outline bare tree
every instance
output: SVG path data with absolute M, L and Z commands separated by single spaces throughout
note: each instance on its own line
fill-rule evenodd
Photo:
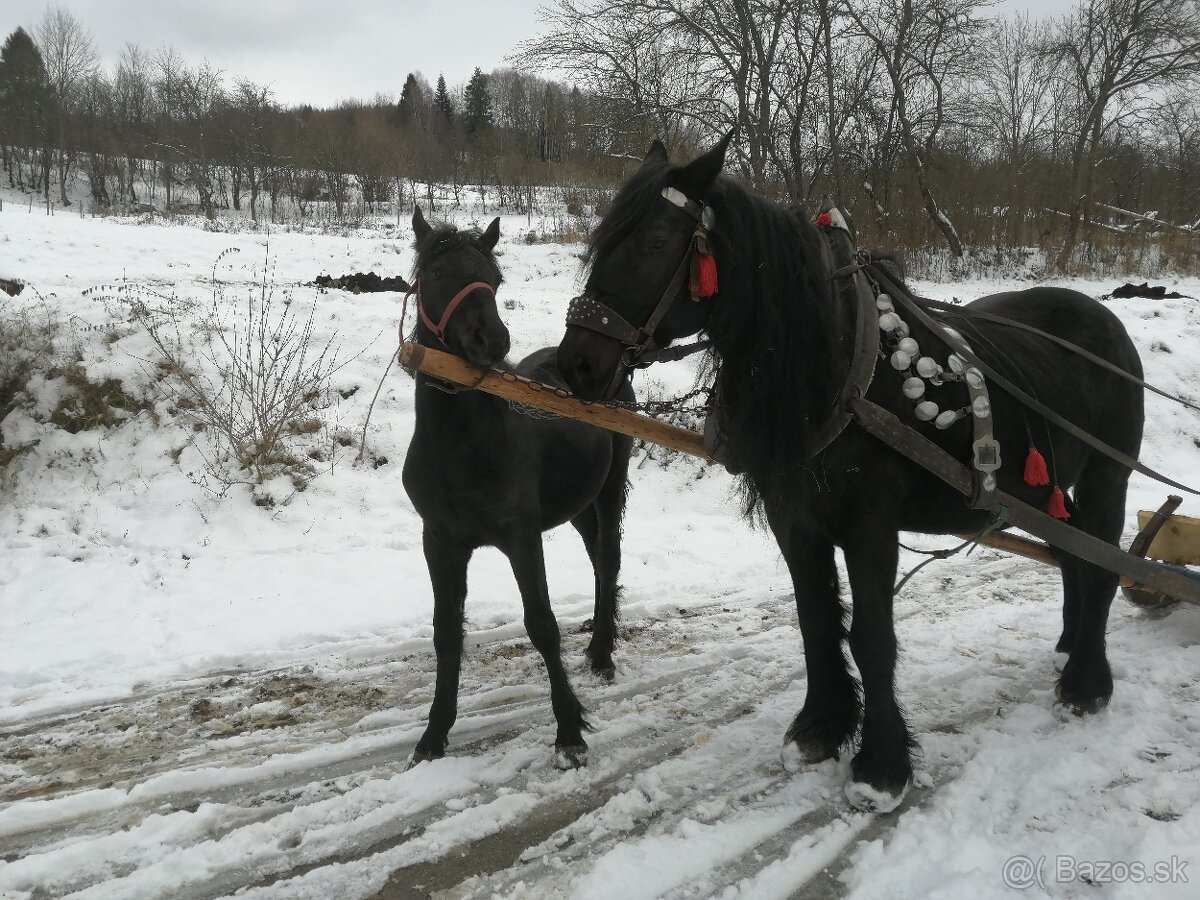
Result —
M 1056 263 L 1059 270 L 1066 270 L 1079 237 L 1082 222 L 1090 220 L 1094 170 L 1100 148 L 1107 135 L 1152 92 L 1181 84 L 1200 72 L 1200 4 L 1195 0 L 1082 0 L 1076 12 L 1060 21 L 1048 52 L 1062 64 L 1075 99 L 1071 139 L 1071 186 L 1068 231 Z
M 1052 125 L 1053 97 L 1051 90 L 1055 63 L 1043 50 L 1049 38 L 1046 23 L 1032 20 L 1025 14 L 993 21 L 987 33 L 980 65 L 976 109 L 978 129 L 990 138 L 1000 153 L 1005 171 L 1010 240 L 1016 244 L 1020 238 L 1019 230 L 1027 209 L 1028 179 L 1040 155 L 1048 150 L 1047 141 Z
M 82 87 L 95 72 L 98 66 L 98 57 L 91 34 L 71 12 L 60 7 L 48 7 L 35 32 L 56 101 L 54 109 L 57 150 L 57 170 L 61 203 L 66 207 L 70 203 L 66 190 L 68 175 L 78 156 L 80 143 L 68 130 L 72 113 L 78 104 Z
M 953 256 L 962 257 L 964 247 L 956 229 L 934 196 L 929 159 L 936 149 L 949 112 L 950 90 L 969 71 L 974 58 L 973 39 L 983 25 L 976 15 L 978 0 L 876 0 L 870 3 L 846 3 L 845 10 L 861 35 L 875 46 L 890 84 L 899 130 L 908 161 L 916 177 L 926 213 L 946 239 Z

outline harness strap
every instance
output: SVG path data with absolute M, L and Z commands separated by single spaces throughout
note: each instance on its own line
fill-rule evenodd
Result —
M 852 418 L 848 402 L 855 397 L 865 397 L 873 377 L 880 345 L 874 294 L 860 266 L 844 265 L 834 275 L 843 283 L 833 289 L 839 294 L 852 293 L 855 312 L 855 334 L 853 352 L 846 380 L 838 394 L 829 415 L 814 433 L 805 449 L 806 458 L 815 457 L 838 437 Z M 828 270 L 833 270 L 836 263 L 843 263 L 856 256 L 849 232 L 835 225 L 821 225 L 818 230 L 822 237 L 821 248 Z M 842 274 L 853 277 L 847 282 L 841 279 Z
M 420 319 L 442 344 L 446 346 L 445 335 L 445 330 L 453 314 L 466 297 L 476 290 L 483 289 L 495 296 L 495 290 L 492 285 L 481 281 L 472 282 L 461 289 L 452 299 L 444 311 L 438 323 L 434 323 L 428 315 L 424 307 L 420 279 L 418 278 L 409 293 L 415 290 L 418 298 L 418 311 Z
M 1194 410 L 1200 411 L 1200 406 L 1161 389 L 1137 377 L 1095 354 L 1065 339 L 1022 322 L 983 311 L 923 298 L 925 303 L 938 310 L 966 319 L 978 319 L 1022 330 L 1048 340 L 1137 385 Z
M 1138 583 L 1174 597 L 1200 603 L 1200 584 L 1189 577 L 1128 553 L 1065 522 L 1054 518 L 997 489 L 978 507 L 994 513 L 1007 523 L 1043 539 L 1052 546 L 1107 570 L 1126 576 Z M 968 468 L 923 435 L 908 427 L 891 412 L 864 398 L 856 398 L 849 401 L 857 424 L 870 434 L 928 471 L 968 498 L 974 497 L 973 476 Z
M 1011 396 L 1031 410 L 1077 439 L 1129 469 L 1168 485 L 1192 494 L 1200 495 L 1198 491 L 1171 479 L 1145 466 L 1129 455 L 1112 447 L 1077 426 L 1018 387 L 981 359 L 961 340 L 949 334 L 897 284 L 877 266 L 873 274 L 888 290 L 889 294 L 924 325 L 929 328 L 955 351 Z

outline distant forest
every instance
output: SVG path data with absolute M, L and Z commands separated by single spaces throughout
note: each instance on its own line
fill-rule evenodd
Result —
M 764 194 L 811 208 L 831 194 L 851 211 L 866 239 L 901 247 L 940 247 L 952 257 L 1035 247 L 1062 270 L 1086 268 L 1104 253 L 1152 244 L 1178 265 L 1196 264 L 1200 217 L 1200 0 L 1081 0 L 1069 15 L 1053 19 L 996 16 L 973 0 L 559 0 L 547 10 L 541 33 L 513 51 L 512 68 L 474 73 L 463 86 L 410 73 L 397 92 L 325 109 L 277 104 L 268 88 L 185 60 L 169 47 L 150 52 L 130 44 L 116 61 L 100 61 L 85 23 L 54 7 L 30 33 L 17 28 L 0 48 L 0 153 L 8 186 L 66 207 L 71 179 L 84 174 L 92 210 L 180 209 L 214 218 L 225 208 L 258 218 L 369 215 L 385 204 L 462 202 L 464 193 L 513 212 L 531 212 L 543 202 L 567 203 L 577 215 L 600 208 L 657 136 L 681 159 L 735 128 L 734 172 Z M 567 84 L 531 73 L 560 72 Z

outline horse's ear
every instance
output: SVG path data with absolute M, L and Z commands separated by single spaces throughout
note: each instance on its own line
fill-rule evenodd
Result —
M 500 218 L 496 217 L 489 225 L 487 229 L 475 241 L 476 246 L 483 252 L 487 254 L 491 254 L 499 239 L 500 235 Z
M 412 221 L 414 233 L 418 241 L 424 239 L 432 230 L 431 226 L 427 223 L 419 206 L 415 206 Z
M 682 168 L 677 172 L 672 185 L 693 200 L 701 200 L 705 195 L 712 184 L 720 174 L 724 164 L 726 152 L 735 132 L 731 129 L 707 152 Z
M 643 160 L 643 166 L 652 163 L 660 163 L 664 164 L 669 161 L 667 151 L 662 141 L 656 138 L 651 143 Z

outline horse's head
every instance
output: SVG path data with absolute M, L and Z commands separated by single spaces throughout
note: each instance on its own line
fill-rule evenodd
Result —
M 441 347 L 475 365 L 489 368 L 503 359 L 510 347 L 509 333 L 498 312 L 494 294 L 503 278 L 492 254 L 499 238 L 499 218 L 494 219 L 484 232 L 461 232 L 452 226 L 431 226 L 417 207 L 412 218 L 417 256 L 411 288 L 418 297 L 417 341 L 429 347 Z
M 709 151 L 686 166 L 671 166 L 664 146 L 655 140 L 639 169 L 621 189 L 593 235 L 588 252 L 590 270 L 584 293 L 571 303 L 566 333 L 558 348 L 558 365 L 574 392 L 587 399 L 608 399 L 614 396 L 640 354 L 704 329 L 711 307 L 711 297 L 697 287 L 694 266 L 699 241 L 707 239 L 713 216 L 706 202 L 722 168 L 731 133 Z

